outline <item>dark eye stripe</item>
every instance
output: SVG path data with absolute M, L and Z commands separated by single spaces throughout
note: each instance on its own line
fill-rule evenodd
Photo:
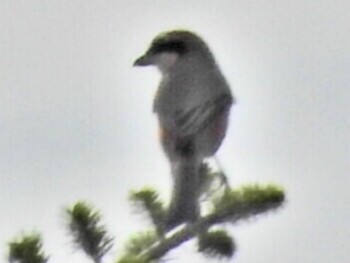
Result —
M 170 52 L 174 52 L 179 54 L 183 54 L 186 53 L 187 49 L 185 44 L 183 42 L 173 40 L 175 41 L 170 41 L 158 43 L 154 43 L 151 49 L 152 53 Z

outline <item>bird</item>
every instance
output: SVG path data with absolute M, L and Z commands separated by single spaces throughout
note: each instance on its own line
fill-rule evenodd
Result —
M 221 145 L 227 131 L 231 106 L 235 103 L 235 99 L 227 82 L 206 42 L 197 34 L 189 30 L 175 29 L 158 34 L 151 42 L 146 52 L 134 61 L 134 66 L 154 66 L 160 70 L 161 78 L 153 103 L 153 110 L 158 119 L 161 145 L 170 164 L 173 181 L 173 188 L 169 207 L 164 222 L 164 229 L 168 231 L 184 223 L 192 223 L 200 217 L 200 207 L 199 203 L 201 179 L 201 166 L 206 158 L 213 157 Z

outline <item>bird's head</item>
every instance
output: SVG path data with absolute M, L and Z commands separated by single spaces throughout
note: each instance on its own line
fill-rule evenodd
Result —
M 134 66 L 146 66 L 153 65 L 158 67 L 161 72 L 167 72 L 175 65 L 180 61 L 190 56 L 195 57 L 204 57 L 202 56 L 208 57 L 209 60 L 213 60 L 211 54 L 207 46 L 203 40 L 198 36 L 194 33 L 184 30 L 174 30 L 159 34 L 151 43 L 148 49 L 145 54 L 140 57 L 134 62 Z

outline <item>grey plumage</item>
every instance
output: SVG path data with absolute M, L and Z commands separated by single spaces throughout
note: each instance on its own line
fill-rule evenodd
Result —
M 162 77 L 154 102 L 154 111 L 157 115 L 162 133 L 161 140 L 163 148 L 170 162 L 174 184 L 172 197 L 166 224 L 166 228 L 170 229 L 183 222 L 195 220 L 199 213 L 199 206 L 198 202 L 200 185 L 199 170 L 204 158 L 213 156 L 221 144 L 227 129 L 229 112 L 234 100 L 227 82 L 221 73 L 208 47 L 202 39 L 192 32 L 179 30 L 162 33 L 154 39 L 145 55 L 136 60 L 134 64 L 139 66 L 154 65 L 160 69 Z

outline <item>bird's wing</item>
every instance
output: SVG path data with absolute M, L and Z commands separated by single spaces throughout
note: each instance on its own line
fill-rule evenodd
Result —
M 181 111 L 177 112 L 175 119 L 175 123 L 176 129 L 181 136 L 181 137 L 190 136 L 196 133 L 207 126 L 217 115 L 230 108 L 234 101 L 234 100 L 231 94 L 227 93 L 228 94 L 223 94 L 216 98 L 209 100 L 202 104 L 189 109 L 185 111 Z

